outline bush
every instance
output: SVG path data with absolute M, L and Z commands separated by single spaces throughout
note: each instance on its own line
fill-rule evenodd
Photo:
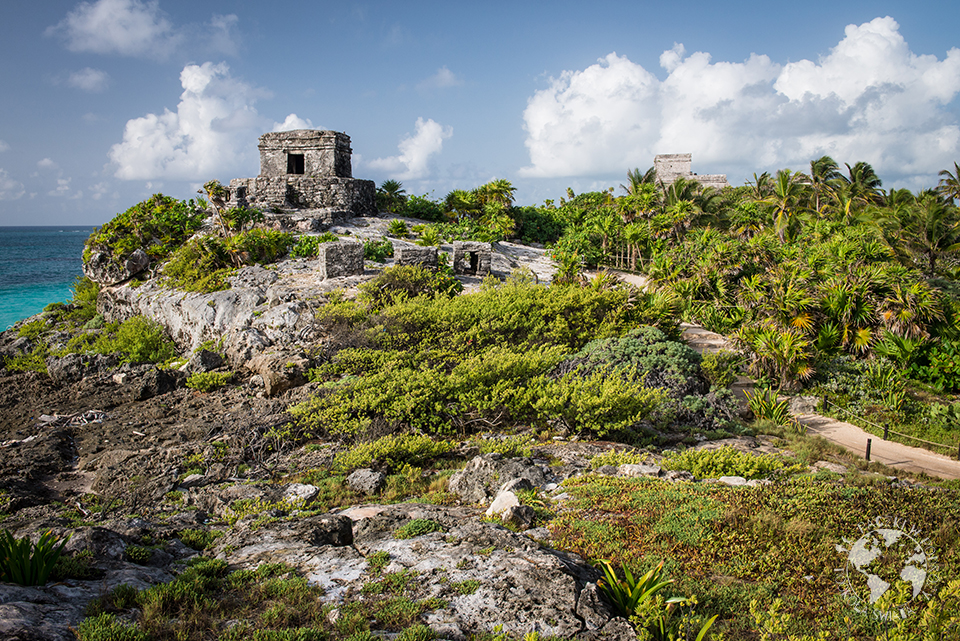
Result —
M 0 582 L 4 581 L 26 586 L 45 585 L 69 538 L 59 539 L 49 531 L 43 534 L 35 544 L 26 536 L 16 540 L 8 530 L 3 530 L 0 534 Z
M 335 242 L 339 239 L 336 235 L 330 232 L 325 232 L 318 235 L 304 235 L 299 237 L 290 252 L 290 256 L 294 258 L 316 258 L 318 254 L 320 244 L 328 242 Z
M 385 262 L 386 258 L 394 256 L 394 248 L 392 242 L 388 240 L 377 241 L 371 240 L 366 240 L 363 245 L 364 259 L 376 262 Z
M 166 284 L 185 291 L 206 292 L 218 291 L 229 287 L 226 278 L 234 267 L 252 264 L 268 264 L 281 257 L 294 242 L 292 234 L 271 230 L 253 229 L 225 239 L 215 236 L 195 238 L 177 250 L 163 268 Z
M 785 466 L 778 458 L 764 454 L 749 454 L 727 446 L 711 450 L 695 450 L 689 449 L 677 454 L 667 454 L 661 462 L 663 468 L 671 470 L 687 470 L 699 478 L 717 478 L 723 476 L 739 476 L 749 479 L 765 477 Z
M 138 629 L 135 625 L 123 623 L 117 619 L 115 615 L 110 613 L 102 613 L 97 616 L 85 619 L 77 626 L 76 633 L 79 641 L 148 641 L 150 637 L 147 633 Z
M 435 532 L 441 532 L 445 530 L 440 524 L 435 521 L 427 519 L 412 519 L 400 527 L 393 531 L 393 536 L 397 539 L 407 539 Z
M 436 222 L 445 220 L 444 211 L 442 205 L 430 200 L 425 196 L 417 196 L 415 195 L 408 198 L 396 212 L 406 217 Z
M 381 308 L 392 302 L 418 296 L 439 294 L 453 296 L 461 292 L 463 288 L 461 283 L 451 275 L 417 266 L 395 266 L 386 269 L 374 279 L 360 286 L 361 298 L 375 308 Z
M 129 255 L 140 247 L 155 261 L 162 261 L 185 242 L 190 236 L 200 228 L 207 215 L 195 201 L 180 201 L 157 193 L 150 198 L 117 215 L 109 222 L 92 233 L 85 244 L 84 261 L 88 260 L 92 253 L 98 251 L 108 253 L 120 267 Z
M 186 383 L 186 387 L 205 393 L 219 389 L 227 384 L 234 376 L 234 372 L 197 372 L 188 377 Z
M 702 354 L 701 367 L 704 374 L 713 386 L 720 388 L 729 388 L 736 380 L 740 370 L 739 366 L 741 361 L 740 356 L 730 351 L 723 350 L 713 353 Z
M 224 536 L 223 532 L 215 530 L 185 529 L 178 533 L 177 538 L 185 545 L 197 551 L 203 551 L 211 548 L 216 540 Z
M 347 450 L 336 455 L 333 462 L 333 470 L 343 473 L 367 466 L 374 461 L 393 469 L 398 469 L 403 464 L 418 466 L 425 462 L 436 458 L 454 449 L 457 445 L 448 441 L 436 441 L 424 435 L 389 435 L 373 441 L 356 445 Z
M 398 219 L 394 219 L 389 223 L 388 230 L 388 235 L 399 238 L 406 238 L 409 234 L 409 230 L 407 225 L 405 222 Z

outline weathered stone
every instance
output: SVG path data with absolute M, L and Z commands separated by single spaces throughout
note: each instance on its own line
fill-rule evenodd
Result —
M 819 403 L 819 399 L 815 396 L 794 396 L 789 398 L 789 411 L 793 414 L 809 414 L 816 413 Z
M 48 374 L 55 383 L 62 384 L 78 381 L 87 376 L 100 373 L 117 366 L 119 361 L 116 355 L 92 355 L 68 354 L 62 357 L 47 357 L 46 362 Z
M 208 372 L 224 366 L 224 358 L 217 353 L 206 349 L 202 349 L 192 355 L 190 359 L 180 370 L 189 373 L 197 373 Z
M 396 250 L 395 261 L 397 265 L 413 265 L 427 267 L 436 267 L 438 263 L 438 247 L 422 247 L 405 243 L 395 245 Z
M 189 488 L 198 487 L 207 484 L 207 478 L 202 474 L 190 474 L 180 481 L 179 486 L 183 488 Z
M 485 513 L 487 517 L 500 516 L 509 509 L 520 505 L 518 497 L 512 491 L 503 491 L 498 494 Z
M 486 501 L 494 493 L 494 489 L 513 479 L 525 478 L 534 486 L 543 486 L 546 481 L 542 470 L 528 459 L 505 459 L 498 453 L 490 453 L 473 458 L 462 470 L 451 476 L 449 487 L 451 492 L 457 494 L 464 500 L 471 503 Z
M 490 274 L 492 249 L 491 244 L 471 241 L 455 241 L 453 249 L 453 270 L 455 274 L 459 274 L 479 276 L 485 276 Z
M 664 478 L 670 481 L 692 481 L 696 479 L 691 472 L 684 470 L 670 470 L 665 473 Z
M 656 155 L 654 160 L 657 182 L 669 186 L 680 177 L 700 183 L 704 188 L 711 187 L 718 189 L 730 187 L 725 174 L 707 175 L 694 174 L 691 170 L 692 162 L 692 154 L 688 153 L 681 154 L 664 154 Z
M 313 485 L 307 484 L 294 483 L 287 486 L 283 493 L 283 499 L 291 503 L 298 504 L 302 506 L 306 506 L 316 498 L 319 493 L 319 488 Z
M 132 276 L 139 274 L 148 268 L 150 264 L 150 258 L 146 252 L 142 249 L 137 249 L 129 255 L 124 264 L 126 272 Z
M 514 478 L 503 483 L 497 492 L 499 493 L 521 491 L 530 491 L 534 490 L 534 486 L 528 478 L 524 478 Z
M 531 506 L 523 505 L 515 505 L 503 510 L 501 514 L 501 518 L 504 523 L 520 530 L 525 530 L 530 529 L 535 518 L 535 511 Z
M 103 285 L 116 285 L 123 282 L 144 271 L 150 264 L 149 256 L 141 249 L 137 249 L 121 261 L 115 260 L 109 253 L 101 252 L 93 252 L 88 260 L 84 261 L 82 266 L 84 274 L 91 280 Z
M 382 473 L 366 468 L 355 470 L 346 480 L 350 488 L 356 492 L 369 496 L 380 493 L 385 486 L 386 480 L 386 475 Z
M 601 597 L 596 583 L 589 583 L 584 587 L 579 596 L 576 609 L 576 614 L 583 620 L 586 631 L 600 630 L 611 618 L 611 613 L 609 608 Z
M 717 480 L 721 483 L 731 486 L 742 486 L 747 484 L 747 480 L 743 477 L 739 476 L 722 476 Z
M 638 638 L 632 625 L 625 619 L 621 617 L 616 617 L 607 622 L 599 631 L 599 638 L 605 641 L 637 641 Z
M 621 477 L 631 477 L 650 476 L 657 477 L 661 475 L 662 471 L 661 467 L 657 465 L 633 464 L 622 464 L 617 469 L 617 475 Z
M 318 273 L 321 280 L 339 277 L 363 274 L 364 268 L 363 247 L 360 243 L 351 241 L 336 241 L 338 242 L 323 243 L 319 246 L 318 255 Z
M 183 381 L 183 374 L 179 372 L 173 372 L 153 367 L 146 372 L 139 382 L 136 394 L 137 400 L 144 400 L 167 393 L 176 389 Z
M 287 215 L 273 210 L 309 210 L 312 218 L 322 223 L 330 223 L 337 219 L 375 214 L 375 185 L 372 181 L 352 179 L 350 137 L 343 133 L 330 131 L 297 130 L 284 132 L 271 132 L 260 137 L 259 146 L 261 162 L 261 172 L 256 178 L 236 179 L 230 181 L 228 206 L 255 207 L 264 210 L 269 218 L 281 218 Z M 304 220 L 305 226 L 298 222 L 297 227 L 316 230 L 316 225 Z
M 253 357 L 246 364 L 247 369 L 257 373 L 262 377 L 265 394 L 269 396 L 274 396 L 294 387 L 298 387 L 306 383 L 310 362 L 302 356 L 279 353 L 263 353 Z

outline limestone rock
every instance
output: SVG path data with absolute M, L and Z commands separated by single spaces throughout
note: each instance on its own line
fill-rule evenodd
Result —
M 438 263 L 438 247 L 422 247 L 405 243 L 401 244 L 395 244 L 396 250 L 396 255 L 395 259 L 397 265 L 414 265 L 426 267 L 436 267 Z
M 466 502 L 475 503 L 487 501 L 495 490 L 508 481 L 519 478 L 527 479 L 534 486 L 542 486 L 547 482 L 543 471 L 527 458 L 505 459 L 498 453 L 490 453 L 473 458 L 464 468 L 450 477 L 450 491 L 458 495 Z
M 731 486 L 742 486 L 747 485 L 747 481 L 744 477 L 738 476 L 722 476 L 717 480 L 721 483 Z
M 146 270 L 150 263 L 150 257 L 141 249 L 137 249 L 121 262 L 113 259 L 110 254 L 103 252 L 94 252 L 82 266 L 84 274 L 91 280 L 100 284 L 110 286 L 119 284 Z
M 153 367 L 147 371 L 137 383 L 136 399 L 141 400 L 146 400 L 167 393 L 176 389 L 185 381 L 185 376 L 180 372 L 173 372 Z
M 386 485 L 386 475 L 382 473 L 367 468 L 363 468 L 355 471 L 348 476 L 346 481 L 350 488 L 354 491 L 368 496 L 380 493 Z
M 499 516 L 511 508 L 520 506 L 518 498 L 512 491 L 504 491 L 499 493 L 485 513 L 487 517 Z
M 260 375 L 263 379 L 266 396 L 274 396 L 294 387 L 297 387 L 306 383 L 310 362 L 299 355 L 292 355 L 273 352 L 256 355 L 245 364 L 248 369 Z
M 50 377 L 56 384 L 64 384 L 78 381 L 87 376 L 101 373 L 117 366 L 118 362 L 116 355 L 92 355 L 68 354 L 62 357 L 50 357 L 46 359 L 47 370 Z
M 363 246 L 359 242 L 347 241 L 337 241 L 339 242 L 321 243 L 318 250 L 318 275 L 321 280 L 332 278 L 362 274 L 364 270 Z
M 622 464 L 617 469 L 617 476 L 624 477 L 637 477 L 646 476 L 659 477 L 662 473 L 661 467 L 657 465 L 631 464 Z
M 190 374 L 197 373 L 208 372 L 224 366 L 224 361 L 222 356 L 215 352 L 206 349 L 202 349 L 194 353 L 182 370 Z
M 282 498 L 288 502 L 305 506 L 309 505 L 319 494 L 319 488 L 309 484 L 294 483 L 287 486 L 283 493 Z
M 503 522 L 521 531 L 530 529 L 535 519 L 535 511 L 531 506 L 525 505 L 514 505 L 507 508 L 501 512 L 501 518 Z

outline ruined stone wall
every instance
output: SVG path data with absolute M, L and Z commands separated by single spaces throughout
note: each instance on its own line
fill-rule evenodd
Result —
M 262 135 L 258 147 L 260 152 L 261 166 L 260 177 L 280 177 L 288 175 L 288 154 L 301 154 L 304 158 L 303 176 L 351 178 L 352 172 L 350 138 L 347 134 L 331 131 L 296 130 L 284 132 L 273 132 Z
M 698 175 L 692 172 L 692 154 L 686 153 L 684 154 L 663 154 L 655 156 L 654 165 L 658 181 L 667 186 L 672 184 L 679 177 L 697 181 L 704 187 L 712 187 L 719 189 L 729 186 L 726 174 Z
M 337 218 L 375 215 L 375 182 L 350 178 L 318 178 L 291 175 L 282 177 L 262 177 L 230 180 L 230 206 L 243 206 L 259 209 L 267 213 L 280 209 L 301 209 L 320 210 L 321 215 L 328 215 L 332 219 Z

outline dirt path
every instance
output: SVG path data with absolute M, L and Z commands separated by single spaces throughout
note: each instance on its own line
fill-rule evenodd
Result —
M 960 461 L 923 449 L 885 440 L 869 433 L 852 424 L 816 414 L 794 414 L 798 421 L 807 427 L 808 432 L 820 436 L 833 443 L 840 445 L 858 456 L 865 457 L 867 439 L 871 439 L 871 460 L 880 462 L 890 467 L 914 473 L 923 473 L 945 479 L 960 479 Z M 683 338 L 691 348 L 701 354 L 734 349 L 733 345 L 723 336 L 698 326 L 683 323 Z M 753 381 L 741 376 L 733 387 L 734 393 L 745 400 L 744 392 L 753 388 Z

